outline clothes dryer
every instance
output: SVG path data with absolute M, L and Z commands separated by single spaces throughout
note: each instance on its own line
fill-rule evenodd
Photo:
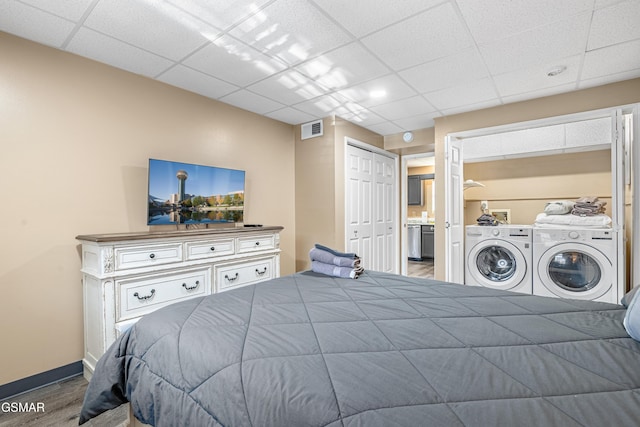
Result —
M 466 227 L 465 250 L 465 284 L 518 292 L 532 295 L 532 227 L 527 225 L 514 225 L 482 226 L 472 225 Z
M 534 227 L 533 236 L 533 251 L 534 267 L 533 290 L 534 295 L 618 303 L 623 294 L 623 284 L 617 284 L 617 254 L 616 233 L 610 229 L 552 228 Z

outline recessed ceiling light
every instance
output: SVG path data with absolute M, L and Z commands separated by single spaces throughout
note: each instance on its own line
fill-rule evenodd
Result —
M 551 69 L 547 72 L 547 76 L 551 77 L 556 76 L 564 72 L 567 68 L 566 66 L 562 65 L 563 66 L 558 66 Z
M 371 98 L 381 98 L 386 96 L 386 90 L 382 89 L 377 89 L 370 91 L 370 93 L 369 94 Z

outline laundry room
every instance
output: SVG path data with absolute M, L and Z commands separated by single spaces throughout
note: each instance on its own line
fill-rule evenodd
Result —
M 464 171 L 465 277 L 465 284 L 558 298 L 572 298 L 617 303 L 629 286 L 628 277 L 620 273 L 626 269 L 622 248 L 625 240 L 617 225 L 624 218 L 623 211 L 627 210 L 624 193 L 625 180 L 621 180 L 624 152 L 615 147 L 624 145 L 612 141 L 611 117 L 602 117 L 538 128 L 484 135 L 464 142 Z

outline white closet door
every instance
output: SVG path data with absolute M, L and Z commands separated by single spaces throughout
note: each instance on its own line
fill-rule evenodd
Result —
M 375 175 L 374 184 L 375 192 L 373 201 L 374 211 L 374 239 L 375 269 L 379 271 L 390 272 L 395 272 L 396 262 L 395 246 L 396 238 L 396 231 L 394 203 L 396 196 L 396 179 L 395 160 L 378 154 L 374 154 Z
M 464 283 L 464 222 L 462 217 L 463 209 L 463 185 L 462 181 L 463 171 L 462 142 L 458 139 L 448 135 L 446 138 L 445 151 L 445 241 L 446 251 L 445 268 L 445 280 L 456 283 Z
M 373 153 L 352 146 L 347 144 L 347 164 L 346 207 L 347 227 L 346 231 L 347 251 L 357 253 L 361 258 L 362 266 L 366 269 L 375 269 L 373 255 L 373 218 L 372 214 L 373 198 L 373 182 L 374 178 L 373 167 Z
M 397 184 L 397 164 L 396 159 L 348 144 L 346 150 L 346 213 L 346 245 L 348 251 L 357 253 L 362 258 L 362 266 L 366 269 L 393 273 L 397 273 L 398 267 L 397 254 L 398 250 L 397 239 L 397 207 L 398 203 Z

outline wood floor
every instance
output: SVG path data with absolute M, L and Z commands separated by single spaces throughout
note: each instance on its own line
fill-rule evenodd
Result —
M 26 393 L 6 399 L 0 403 L 0 427 L 65 427 L 78 426 L 80 412 L 84 396 L 88 383 L 83 376 L 77 376 L 72 378 Z M 123 405 L 118 408 L 103 414 L 82 425 L 92 427 L 113 427 L 126 426 L 128 422 L 128 405 Z M 11 405 L 16 403 L 25 405 L 34 410 L 25 412 L 11 412 Z
M 407 276 L 414 277 L 420 277 L 434 279 L 434 260 L 423 259 L 423 261 L 408 261 Z

